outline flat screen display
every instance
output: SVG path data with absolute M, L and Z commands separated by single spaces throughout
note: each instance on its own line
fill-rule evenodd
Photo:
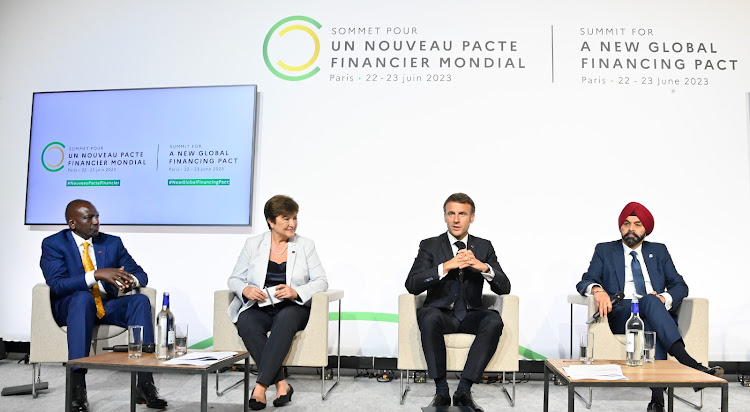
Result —
M 257 89 L 255 85 L 192 87 L 33 93 L 25 220 L 26 224 L 65 224 L 64 207 L 73 199 L 88 199 L 98 208 L 102 224 L 135 225 L 250 225 L 251 217 L 253 154 L 255 137 Z

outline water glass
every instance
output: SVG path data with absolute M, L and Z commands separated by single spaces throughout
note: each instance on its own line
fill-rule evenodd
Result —
M 139 325 L 132 325 L 128 327 L 128 358 L 142 358 L 143 334 L 143 326 Z
M 187 352 L 188 328 L 188 324 L 175 324 L 175 356 L 181 356 L 186 354 Z
M 584 332 L 580 334 L 579 344 L 580 350 L 579 361 L 584 364 L 592 364 L 594 360 L 594 337 L 593 333 L 588 332 Z
M 646 331 L 644 335 L 644 341 L 645 363 L 654 363 L 655 361 L 656 334 L 656 332 L 650 331 Z

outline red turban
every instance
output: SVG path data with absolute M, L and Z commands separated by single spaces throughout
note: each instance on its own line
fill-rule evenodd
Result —
M 648 209 L 644 206 L 639 203 L 635 202 L 629 202 L 624 208 L 620 214 L 618 221 L 620 228 L 628 216 L 635 214 L 639 219 L 644 226 L 646 230 L 646 235 L 648 235 L 653 231 L 654 225 L 654 219 L 652 215 Z

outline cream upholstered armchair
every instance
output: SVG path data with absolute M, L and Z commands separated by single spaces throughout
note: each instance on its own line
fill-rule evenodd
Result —
M 483 306 L 495 310 L 500 313 L 504 325 L 502 335 L 495 353 L 486 368 L 486 372 L 502 372 L 504 377 L 505 372 L 512 372 L 512 397 L 503 384 L 502 389 L 512 407 L 515 403 L 515 374 L 519 369 L 518 347 L 519 337 L 519 298 L 514 295 L 508 295 L 484 294 L 482 298 Z M 426 370 L 427 366 L 422 347 L 420 330 L 417 321 L 416 310 L 422 306 L 426 297 L 426 293 L 418 295 L 404 294 L 399 296 L 398 343 L 398 368 L 401 372 L 400 402 L 402 405 L 409 390 L 409 371 Z M 459 333 L 445 335 L 447 366 L 448 371 L 462 371 L 467 358 L 469 349 L 474 339 L 474 335 Z M 406 370 L 406 379 L 402 374 Z
M 293 339 L 290 349 L 283 363 L 284 366 L 316 367 L 325 369 L 328 365 L 328 340 L 329 304 L 338 300 L 338 326 L 336 354 L 337 358 L 337 370 L 334 384 L 326 392 L 325 381 L 325 373 L 321 373 L 321 396 L 324 401 L 330 392 L 337 386 L 340 380 L 341 301 L 345 291 L 330 289 L 324 292 L 315 293 L 312 298 L 310 317 L 304 330 L 297 332 Z M 213 349 L 219 351 L 246 351 L 244 344 L 229 316 L 227 310 L 234 297 L 233 291 L 228 290 L 219 290 L 214 293 Z M 242 380 L 221 391 L 219 389 L 219 374 L 217 370 L 216 381 L 216 392 L 219 397 L 228 390 L 240 384 Z
M 68 361 L 67 326 L 58 326 L 53 316 L 51 308 L 50 289 L 46 283 L 39 283 L 33 287 L 32 297 L 31 339 L 29 361 L 32 365 L 32 397 L 37 398 L 37 384 L 40 380 L 41 372 L 41 363 L 64 363 Z M 100 352 L 101 348 L 119 344 L 127 344 L 127 338 L 126 329 L 115 325 L 102 324 L 94 326 L 91 350 L 93 354 Z M 142 287 L 130 293 L 138 293 L 145 294 L 150 300 L 153 320 L 155 313 L 156 289 L 147 287 Z
M 704 365 L 708 365 L 708 300 L 704 298 L 684 298 L 678 309 L 678 328 L 685 344 L 687 352 L 697 361 Z M 613 334 L 606 319 L 601 318 L 588 326 L 588 331 L 594 334 L 594 355 L 596 359 L 602 359 L 625 360 L 625 342 L 626 338 L 624 334 Z M 588 307 L 587 315 L 590 319 L 596 311 L 594 296 L 582 296 L 578 294 L 568 295 L 568 301 L 571 305 L 571 355 L 573 340 L 573 305 L 584 305 Z M 700 405 L 688 404 L 699 409 L 703 402 L 703 392 L 701 391 Z M 591 390 L 588 402 L 582 397 L 581 398 L 590 408 L 591 400 Z M 673 356 L 668 356 L 669 360 L 674 360 Z

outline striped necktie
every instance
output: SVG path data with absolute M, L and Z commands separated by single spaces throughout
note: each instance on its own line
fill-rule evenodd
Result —
M 102 319 L 104 317 L 105 313 L 102 300 L 98 282 L 98 280 L 91 290 L 91 294 L 93 295 L 95 301 L 96 309 L 96 315 L 98 319 Z M 84 241 L 83 246 L 82 260 L 85 273 L 95 270 L 93 263 L 88 253 L 89 243 Z

